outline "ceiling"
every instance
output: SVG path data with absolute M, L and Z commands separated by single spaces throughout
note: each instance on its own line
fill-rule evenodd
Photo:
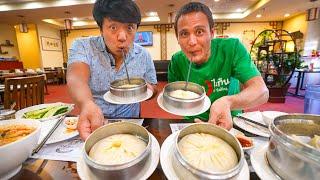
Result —
M 45 19 L 51 19 L 50 22 L 63 29 L 64 19 L 69 18 L 74 18 L 74 25 L 79 25 L 78 28 L 89 27 L 95 26 L 92 16 L 92 8 L 95 0 L 0 0 L 0 23 L 15 24 L 21 23 L 23 21 L 29 23 L 38 23 Z M 213 13 L 213 17 L 216 21 L 239 22 L 262 21 L 281 21 L 296 15 L 306 12 L 307 9 L 315 7 L 320 7 L 320 0 L 312 2 L 309 0 L 219 0 L 217 3 L 216 0 L 199 0 L 209 6 Z M 160 19 L 160 21 L 154 22 L 145 22 L 141 24 L 149 24 L 170 23 L 170 13 L 173 14 L 184 4 L 191 1 L 189 0 L 134 0 L 140 8 L 143 17 L 147 17 L 148 12 L 157 12 Z M 257 14 L 261 14 L 261 18 L 256 18 Z M 291 15 L 287 17 L 283 17 L 287 13 Z

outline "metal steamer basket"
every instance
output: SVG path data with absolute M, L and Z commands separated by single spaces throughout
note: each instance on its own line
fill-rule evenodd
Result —
M 146 96 L 147 90 L 147 85 L 144 79 L 140 78 L 130 78 L 130 84 L 134 85 L 138 85 L 135 87 L 130 87 L 126 88 L 120 87 L 124 85 L 129 85 L 128 79 L 116 80 L 110 83 L 110 90 L 112 97 L 110 97 L 116 101 L 133 101 L 138 100 Z
M 286 115 L 280 116 L 274 119 L 274 121 L 270 124 L 269 129 L 271 133 L 270 141 L 268 149 L 266 155 L 268 162 L 271 167 L 281 178 L 288 179 L 319 179 L 320 175 L 320 151 L 307 144 L 307 143 L 315 134 L 320 136 L 320 116 L 316 115 L 296 114 L 291 115 Z M 296 137 L 291 136 L 295 135 Z
M 200 96 L 197 98 L 189 99 L 185 99 L 173 97 L 169 94 L 172 92 L 176 90 L 185 90 L 185 88 L 186 82 L 182 81 L 176 81 L 178 82 L 173 82 L 168 84 L 164 87 L 163 94 L 163 106 L 169 110 L 174 111 L 180 111 L 183 109 L 189 112 L 189 113 L 193 113 L 195 114 L 199 112 L 202 108 L 204 104 L 204 100 L 206 95 L 203 87 L 195 83 L 189 82 L 188 81 L 187 91 L 191 91 L 198 94 Z
M 85 162 L 98 179 L 114 179 L 129 180 L 133 179 L 138 176 L 138 175 L 143 168 L 151 153 L 151 144 L 152 139 L 147 130 L 143 127 L 133 123 L 125 122 L 118 122 L 116 123 L 108 124 L 99 128 L 92 133 L 85 142 L 84 147 L 83 155 Z M 97 163 L 91 158 L 89 156 L 89 152 L 92 147 L 100 140 L 104 138 L 116 134 L 130 134 L 135 135 L 139 137 L 144 140 L 148 144 L 144 152 L 134 159 L 128 162 L 122 164 L 108 165 Z
M 244 158 L 244 153 L 242 148 L 240 144 L 236 138 L 227 131 L 215 125 L 207 123 L 198 123 L 200 124 L 195 124 L 188 126 L 181 130 L 175 138 L 174 145 L 174 152 L 172 160 L 173 167 L 180 179 L 196 180 L 197 179 L 229 179 L 236 178 L 240 172 L 244 164 L 245 159 Z M 235 151 L 237 155 L 238 159 L 238 164 L 233 168 L 227 171 L 223 172 L 209 172 L 201 170 L 195 167 L 188 163 L 181 153 L 178 146 L 178 142 L 185 136 L 189 134 L 193 134 L 195 133 L 204 133 L 213 135 L 220 138 L 229 144 Z

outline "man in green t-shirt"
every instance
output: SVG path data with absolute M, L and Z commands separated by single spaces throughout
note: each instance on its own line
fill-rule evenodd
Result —
M 251 60 L 250 56 L 244 46 L 236 39 L 231 38 L 225 39 L 213 39 L 214 31 L 214 24 L 211 11 L 206 5 L 196 2 L 190 2 L 182 7 L 177 13 L 174 26 L 178 42 L 182 50 L 174 54 L 169 65 L 168 78 L 168 82 L 181 81 L 186 81 L 189 65 L 192 61 L 191 72 L 189 80 L 204 87 L 208 96 L 212 103 L 211 108 L 207 112 L 194 117 L 185 117 L 189 119 L 199 118 L 195 122 L 201 122 L 199 119 L 213 123 L 230 130 L 232 123 L 231 109 L 234 116 L 239 110 L 253 107 L 265 103 L 268 99 L 268 90 L 256 67 Z M 243 85 L 241 92 L 239 82 Z

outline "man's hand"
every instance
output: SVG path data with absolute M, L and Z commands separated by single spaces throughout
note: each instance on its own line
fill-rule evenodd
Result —
M 151 90 L 153 93 L 152 97 L 150 99 L 154 97 L 157 93 L 157 89 L 156 85 L 154 85 L 147 83 L 147 88 Z
M 208 122 L 211 123 L 215 124 L 228 130 L 230 130 L 232 127 L 232 119 L 230 111 L 231 111 L 230 106 L 230 102 L 227 97 L 228 96 L 225 96 L 218 99 L 211 105 L 209 118 Z M 202 122 L 201 120 L 197 119 L 195 119 L 195 122 Z
M 103 125 L 104 121 L 104 117 L 102 112 L 100 108 L 92 101 L 90 101 L 86 103 L 81 107 L 81 111 L 78 124 L 78 127 L 77 127 L 80 134 L 80 137 L 84 140 L 88 139 L 87 138 L 94 130 Z

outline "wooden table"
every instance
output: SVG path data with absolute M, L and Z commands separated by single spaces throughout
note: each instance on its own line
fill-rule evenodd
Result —
M 71 179 L 79 179 L 76 167 L 76 163 L 72 162 L 60 161 L 47 160 L 37 159 L 30 159 L 24 163 L 23 168 L 17 175 L 11 179 L 26 179 L 31 180 L 46 179 L 64 179 L 62 180 Z M 171 130 L 169 124 L 172 123 L 176 123 L 183 122 L 179 120 L 155 119 L 144 119 L 143 127 L 147 127 L 147 130 L 155 136 L 161 146 L 165 139 L 171 134 Z M 166 178 L 162 170 L 160 165 L 159 165 L 149 179 L 154 180 L 162 180 L 166 179 Z M 253 171 L 250 175 L 250 179 L 259 179 Z

